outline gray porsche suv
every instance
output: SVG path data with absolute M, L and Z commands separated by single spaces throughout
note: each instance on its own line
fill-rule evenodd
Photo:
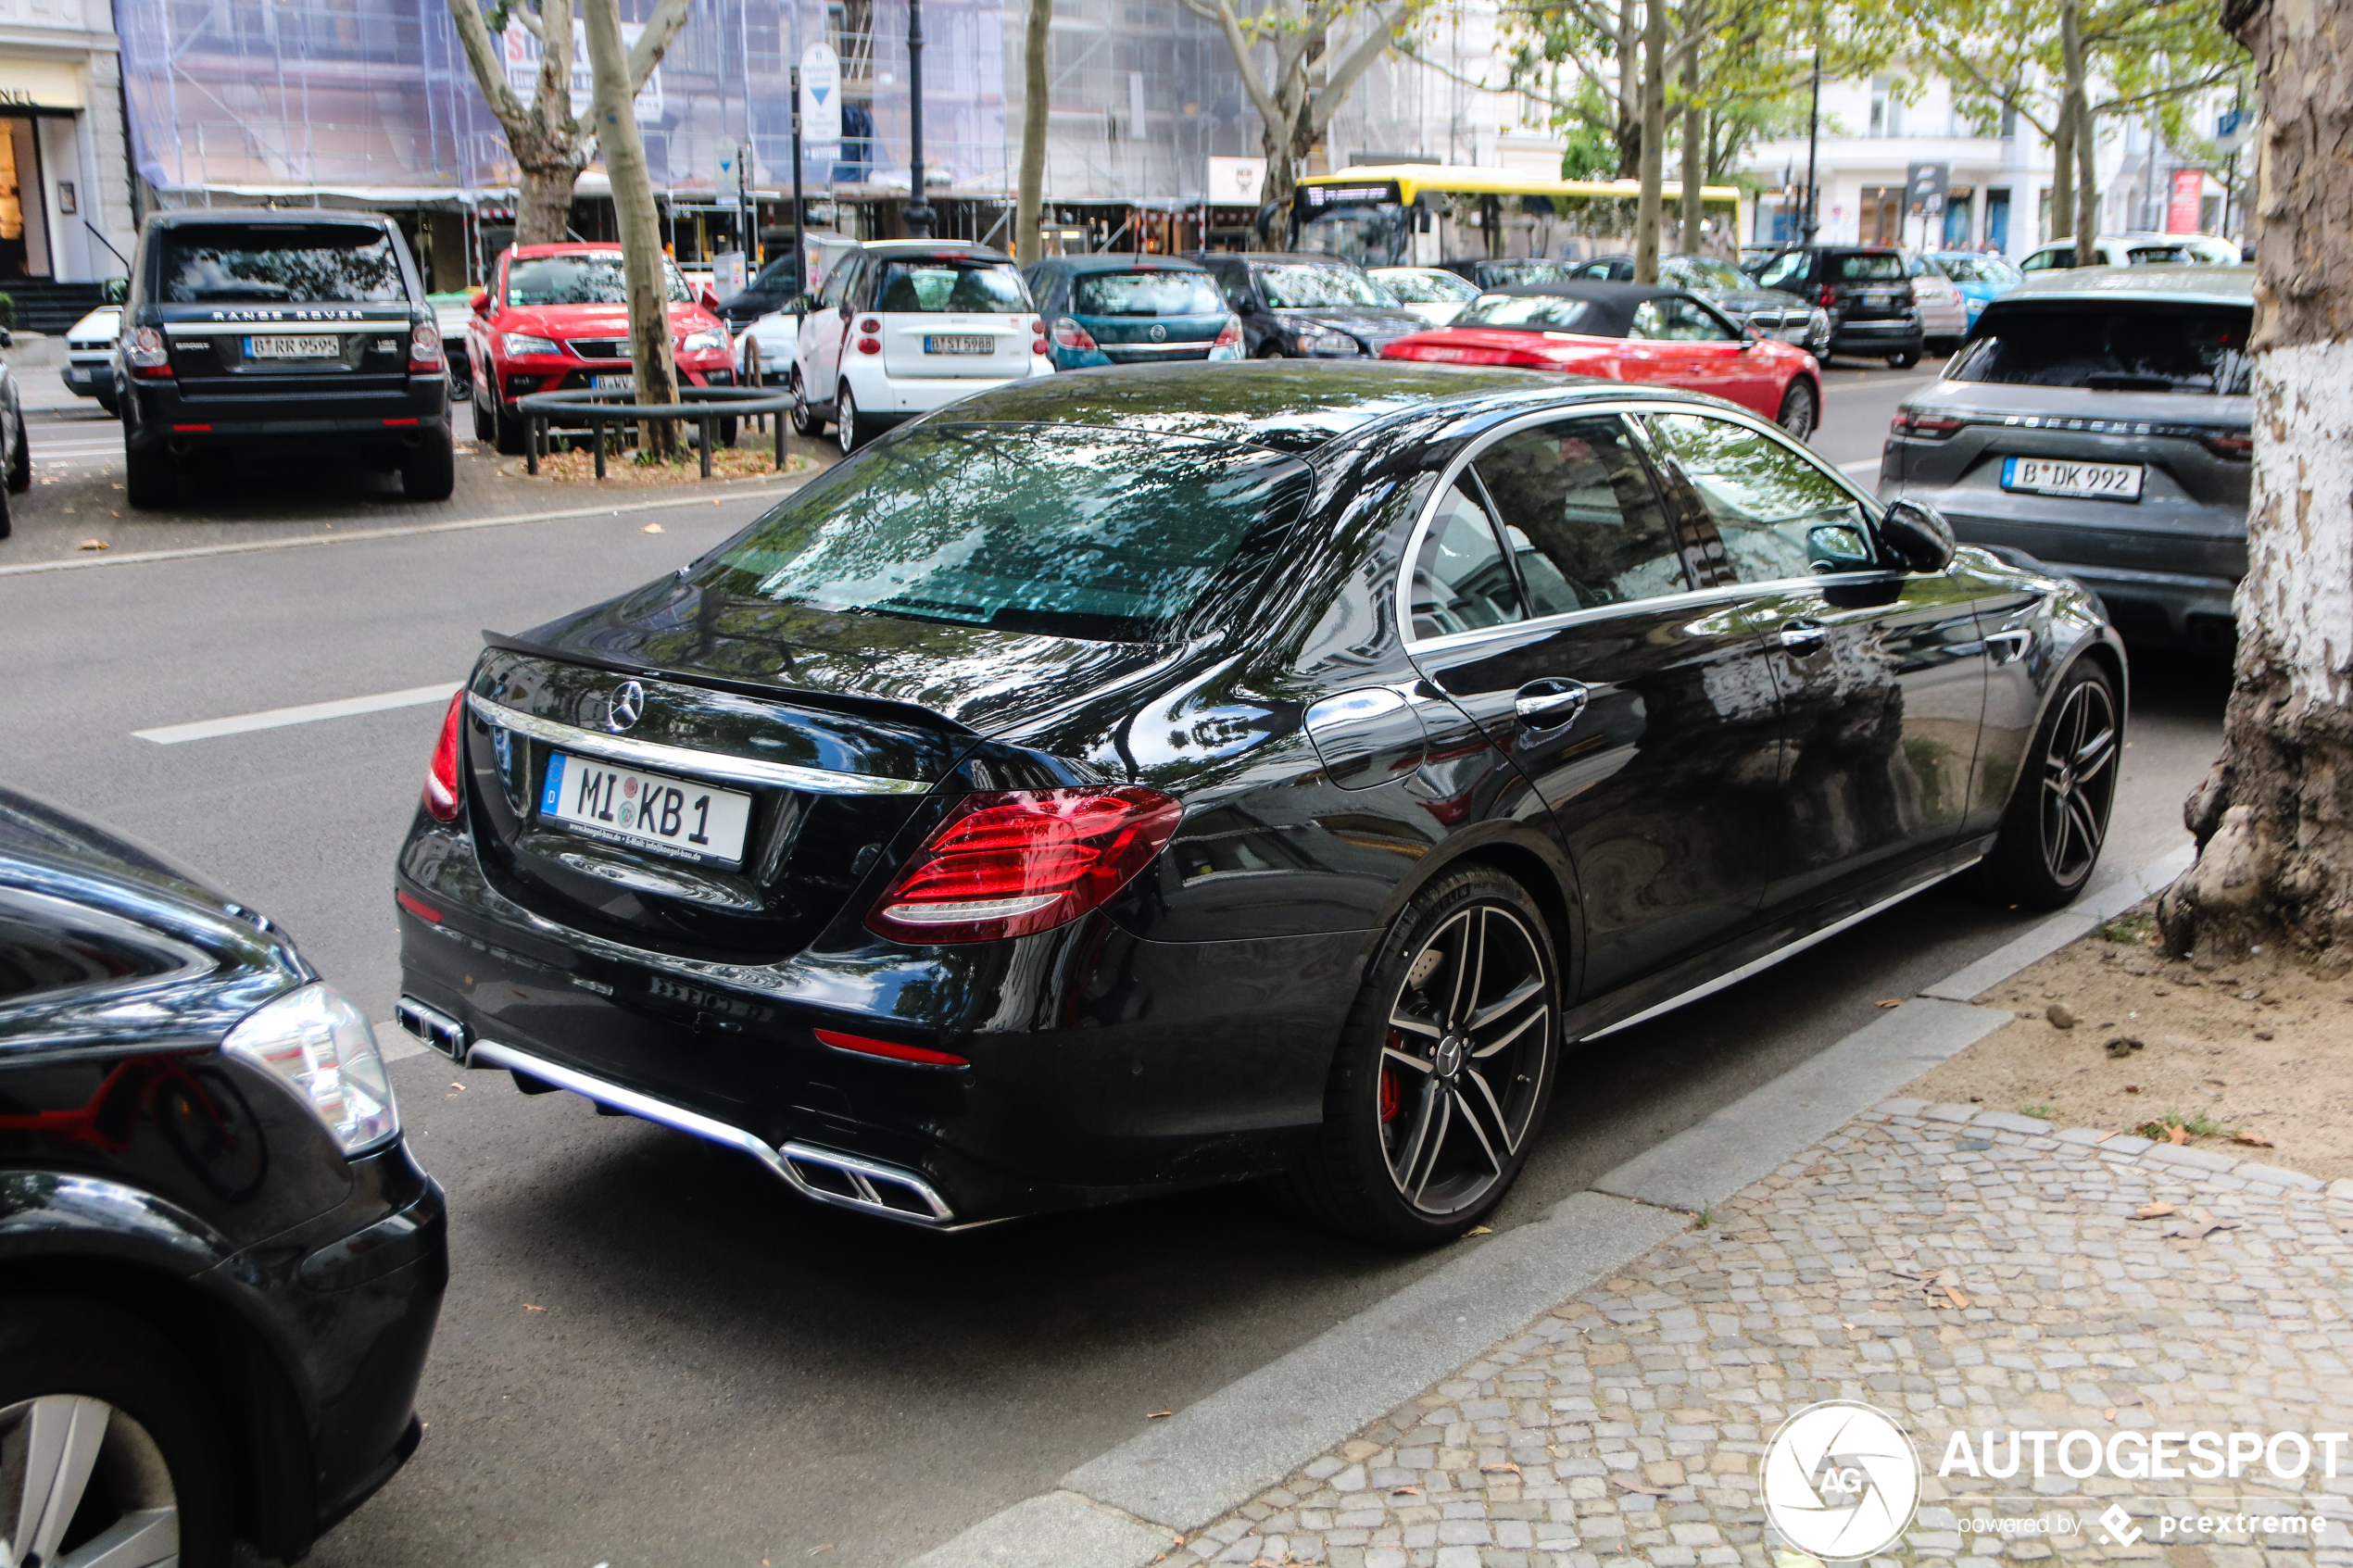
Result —
M 2235 638 L 2232 595 L 2244 573 L 2251 458 L 2251 268 L 2145 268 L 2081 270 L 2040 276 L 1989 305 L 1941 379 L 1908 400 L 1896 414 L 1882 454 L 1880 495 L 1929 502 L 1947 518 L 1959 540 L 2026 553 L 2098 593 L 2120 633 L 2136 640 L 2229 651 Z

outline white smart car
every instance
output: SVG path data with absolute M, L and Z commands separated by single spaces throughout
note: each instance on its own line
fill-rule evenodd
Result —
M 851 452 L 889 425 L 935 409 L 965 395 L 1017 379 L 1053 372 L 1042 324 L 1013 259 L 993 249 L 957 241 L 894 241 L 865 244 L 838 261 L 799 327 L 793 364 L 794 429 L 805 435 L 818 435 L 829 420 L 837 427 L 842 450 Z

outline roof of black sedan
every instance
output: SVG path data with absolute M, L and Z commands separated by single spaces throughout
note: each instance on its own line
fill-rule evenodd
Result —
M 933 418 L 937 421 L 1091 425 L 1251 445 L 1303 454 L 1386 418 L 1416 412 L 1469 411 L 1485 401 L 1504 405 L 1582 390 L 1622 397 L 1628 389 L 1617 382 L 1565 383 L 1560 376 L 1508 369 L 1387 360 L 1277 360 L 1120 367 L 1027 379 L 976 395 Z

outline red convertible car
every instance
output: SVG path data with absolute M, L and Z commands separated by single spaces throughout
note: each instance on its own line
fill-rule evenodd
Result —
M 525 429 L 515 400 L 532 394 L 583 387 L 628 387 L 634 383 L 623 253 L 619 245 L 573 243 L 510 247 L 497 261 L 490 287 L 475 294 L 467 343 L 475 436 L 509 455 L 522 451 Z M 663 261 L 679 385 L 733 385 L 734 363 L 727 330 L 715 313 L 716 298 L 706 289 L 699 301 L 673 265 Z M 722 439 L 733 442 L 732 421 L 727 421 Z
M 1579 376 L 1668 385 L 1720 397 L 1775 421 L 1800 441 L 1808 437 L 1818 423 L 1822 394 L 1814 357 L 1798 346 L 1747 335 L 1711 306 L 1682 290 L 1638 284 L 1592 282 L 1516 285 L 1492 289 L 1467 305 L 1448 327 L 1412 334 L 1388 344 L 1382 357 L 1434 362 L 1526 367 Z

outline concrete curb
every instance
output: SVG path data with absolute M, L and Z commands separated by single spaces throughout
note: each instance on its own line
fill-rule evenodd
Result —
M 1170 1548 L 1169 1534 L 1189 1534 L 1248 1500 L 1566 1299 L 1690 1227 L 1687 1214 L 1726 1199 L 1856 1116 L 1873 1110 L 1968 1123 L 2028 1135 L 1976 1108 L 1887 1100 L 1893 1091 L 2012 1019 L 2010 1012 L 1965 1004 L 1973 997 L 2163 888 L 2193 860 L 2187 845 L 1951 975 L 1776 1079 L 1609 1173 L 1538 1221 L 1466 1248 L 1435 1271 L 1300 1347 L 1063 1476 L 1059 1487 L 1000 1511 L 908 1564 L 908 1568 L 1144 1568 Z

